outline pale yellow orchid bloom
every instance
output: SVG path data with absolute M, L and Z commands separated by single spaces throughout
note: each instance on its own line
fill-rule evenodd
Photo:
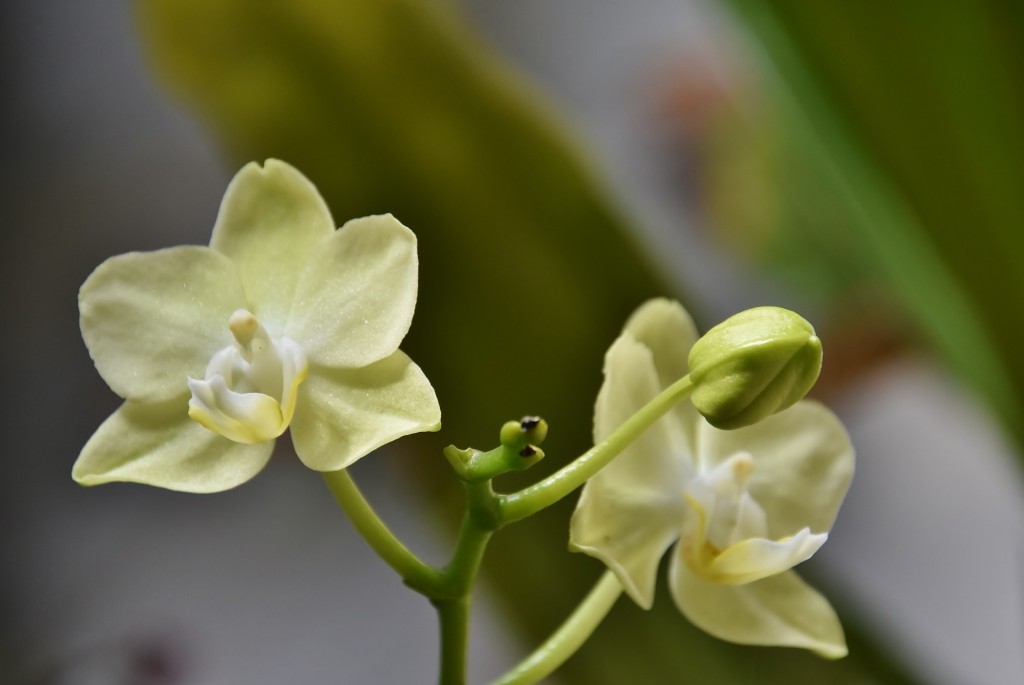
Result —
M 713 428 L 688 402 L 679 403 L 585 485 L 571 524 L 570 547 L 601 559 L 616 575 L 627 593 L 643 608 L 652 606 L 658 565 L 665 552 L 675 543 L 669 570 L 671 591 L 678 608 L 697 626 L 719 638 L 737 643 L 807 648 L 832 659 L 848 653 L 841 625 L 827 600 L 789 569 L 810 557 L 824 543 L 850 483 L 854 465 L 853 448 L 839 420 L 821 404 L 806 400 L 750 426 L 728 431 Z M 688 373 L 687 357 L 698 336 L 692 321 L 679 304 L 665 300 L 652 300 L 639 308 L 606 355 L 604 383 L 596 403 L 594 437 L 598 443 L 663 389 Z
M 398 347 L 409 328 L 416 302 L 418 269 L 415 235 L 389 215 L 358 218 L 336 230 L 328 208 L 311 182 L 289 164 L 269 159 L 263 167 L 250 163 L 237 174 L 225 193 L 209 247 L 187 246 L 112 257 L 97 268 L 81 288 L 79 299 L 82 335 L 101 376 L 125 402 L 90 438 L 73 468 L 73 478 L 84 485 L 126 480 L 191 492 L 215 492 L 236 486 L 255 476 L 269 461 L 276 438 L 289 428 L 299 459 L 317 472 L 341 470 L 378 447 L 403 435 L 440 428 L 440 412 L 435 393 L 423 373 Z

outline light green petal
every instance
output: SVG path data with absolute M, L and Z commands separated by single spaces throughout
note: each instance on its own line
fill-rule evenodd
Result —
M 571 526 L 570 547 L 601 559 L 618 575 L 625 589 L 640 606 L 649 607 L 653 599 L 655 575 L 661 555 L 678 535 L 683 513 L 683 490 L 689 473 L 688 448 L 671 414 L 654 424 L 584 486 Z M 599 442 L 661 390 L 650 350 L 627 333 L 622 334 L 609 349 L 605 358 L 605 381 L 599 393 L 595 409 L 595 442 Z
M 653 355 L 661 387 L 667 387 L 688 373 L 687 361 L 690 349 L 698 338 L 696 328 L 690 316 L 678 302 L 661 298 L 657 298 L 645 302 L 631 315 L 624 328 L 638 341 L 650 349 Z
M 766 646 L 782 646 L 806 648 L 832 660 L 847 655 L 845 638 L 837 616 L 826 599 L 802 580 L 795 572 L 789 571 L 746 585 L 723 585 L 704 580 L 692 572 L 678 554 L 674 554 L 670 576 L 670 588 L 676 605 L 693 624 L 715 637 L 735 643 Z
M 683 489 L 692 471 L 691 457 L 680 426 L 670 414 L 657 421 L 636 439 L 614 460 L 590 481 L 604 481 L 611 485 L 645 493 L 653 500 L 669 500 L 681 512 Z M 595 405 L 594 439 L 597 444 L 641 408 L 661 390 L 650 351 L 627 333 L 623 333 L 606 353 L 604 370 L 605 378 Z
M 418 432 L 439 430 L 440 424 L 440 410 L 434 390 L 421 370 L 400 350 L 389 357 L 370 366 L 359 369 L 329 369 L 322 367 L 311 367 L 309 377 L 301 384 L 291 431 L 297 454 L 306 466 L 317 471 L 333 471 L 345 468 L 375 449 L 400 437 Z
M 317 364 L 339 368 L 354 368 L 367 365 L 385 358 L 397 350 L 411 323 L 417 296 L 418 261 L 415 235 L 389 214 L 353 220 L 316 246 L 316 252 L 306 266 L 296 292 L 295 303 L 284 334 L 301 344 L 311 364 Z
M 829 410 L 816 402 L 804 400 L 793 407 L 754 425 L 731 431 L 721 431 L 705 423 L 701 425 L 698 441 L 698 454 L 711 468 L 741 450 L 753 455 L 755 467 L 748 483 L 748 490 L 767 515 L 768 537 L 781 538 L 806 527 L 817 533 L 829 531 L 853 477 L 854 453 L 848 435 L 837 417 Z
M 166 402 L 148 405 L 126 402 L 102 424 L 85 446 L 73 468 L 72 477 L 82 485 L 94 485 L 117 481 L 131 481 L 185 492 L 206 493 L 227 490 L 250 480 L 267 464 L 273 449 L 273 441 L 251 446 L 231 441 L 205 428 L 188 417 L 187 395 Z
M 662 298 L 656 298 L 646 302 L 635 311 L 627 322 L 624 330 L 632 334 L 635 339 L 651 349 L 660 387 L 664 389 L 688 373 L 688 356 L 691 348 L 699 336 L 691 317 L 678 302 Z M 682 401 L 672 411 L 684 432 L 690 451 L 694 449 L 694 434 L 697 421 L 703 421 L 690 401 Z
M 644 493 L 615 486 L 611 483 L 592 479 L 583 489 L 576 509 L 571 520 L 569 549 L 582 552 L 599 559 L 615 573 L 626 592 L 638 605 L 649 610 L 653 603 L 657 571 L 661 559 L 667 549 L 679 537 L 679 518 L 681 514 L 671 506 L 652 506 L 652 502 Z
M 206 247 L 187 246 L 142 253 L 130 253 L 108 259 L 95 270 L 82 286 L 79 295 L 80 321 L 83 338 L 101 376 L 117 394 L 129 400 L 144 402 L 163 401 L 187 392 L 188 377 L 201 377 L 213 354 L 232 340 L 228 327 L 229 318 L 235 309 L 246 305 L 244 294 L 235 268 L 226 257 Z
M 270 159 L 261 167 L 255 163 L 248 164 L 236 174 L 225 192 L 209 246 L 231 258 L 237 266 L 254 314 L 272 330 L 279 331 L 286 321 L 295 289 L 303 269 L 320 241 L 333 233 L 335 226 L 329 210 L 313 184 L 295 168 L 278 160 Z

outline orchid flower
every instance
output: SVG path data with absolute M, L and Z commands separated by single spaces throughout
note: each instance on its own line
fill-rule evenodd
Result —
M 790 569 L 815 553 L 826 539 L 851 480 L 854 463 L 853 449 L 839 420 L 821 404 L 805 400 L 756 424 L 728 431 L 713 428 L 688 401 L 678 404 L 585 485 L 571 523 L 570 547 L 601 559 L 615 574 L 629 596 L 645 609 L 652 606 L 658 562 L 674 543 L 669 570 L 671 595 L 680 610 L 693 624 L 721 639 L 746 644 L 804 647 L 832 659 L 847 654 L 842 628 L 829 602 Z M 605 356 L 605 380 L 596 402 L 594 436 L 596 445 L 658 393 L 688 373 L 687 357 L 697 337 L 693 322 L 679 304 L 665 300 L 653 300 L 640 307 Z
M 220 208 L 209 247 L 187 246 L 116 256 L 102 263 L 83 284 L 79 298 L 82 336 L 101 376 L 125 402 L 90 438 L 73 468 L 73 478 L 83 485 L 128 480 L 181 491 L 210 492 L 232 488 L 254 477 L 270 460 L 276 438 L 289 429 L 299 460 L 316 471 L 342 470 L 378 447 L 406 434 L 439 429 L 440 413 L 435 393 L 421 370 L 398 347 L 410 327 L 416 301 L 418 268 L 415 235 L 389 215 L 354 219 L 336 231 L 330 212 L 314 186 L 292 166 L 270 159 L 264 166 L 249 163 L 231 181 Z

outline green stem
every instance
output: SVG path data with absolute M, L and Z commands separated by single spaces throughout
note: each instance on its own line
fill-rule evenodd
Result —
M 323 477 L 337 503 L 349 518 L 356 529 L 379 556 L 401 576 L 407 585 L 424 594 L 431 595 L 431 589 L 440 585 L 442 581 L 442 573 L 425 563 L 399 541 L 379 517 L 367 501 L 347 470 L 324 472 Z
M 451 560 L 441 573 L 441 582 L 435 589 L 432 601 L 438 612 L 441 630 L 441 654 L 440 685 L 465 685 L 467 672 L 469 613 L 471 594 L 487 544 L 496 527 L 494 508 L 496 498 L 489 480 L 481 483 L 466 483 L 467 508 Z
M 604 440 L 555 473 L 536 484 L 518 492 L 498 497 L 498 512 L 501 525 L 523 519 L 555 503 L 582 485 L 613 459 L 655 422 L 692 391 L 693 384 L 688 374 L 664 390 L 622 424 Z
M 622 592 L 622 587 L 615 575 L 610 571 L 606 571 L 595 586 L 573 613 L 548 640 L 518 665 L 495 681 L 492 685 L 530 685 L 538 682 L 553 672 L 567 660 L 580 648 L 606 616 Z
M 470 510 L 464 518 L 451 560 L 441 573 L 448 597 L 460 597 L 470 591 L 480 566 L 486 546 L 494 529 L 484 525 Z
M 427 565 L 401 543 L 380 519 L 346 470 L 321 474 L 336 501 L 368 544 L 402 577 L 408 586 L 427 597 L 437 609 L 440 623 L 441 643 L 440 685 L 463 685 L 466 681 L 470 596 L 490 536 L 497 528 L 497 498 L 488 482 L 466 484 L 467 509 L 450 563 L 442 571 Z
M 440 637 L 441 655 L 439 685 L 462 685 L 466 683 L 467 667 L 470 597 L 467 593 L 465 596 L 455 599 L 436 600 L 432 601 L 438 613 L 440 628 Z
M 442 571 L 427 565 L 400 542 L 380 519 L 366 500 L 347 471 L 327 472 L 323 476 L 335 499 L 367 542 L 412 588 L 429 598 L 438 611 L 441 636 L 440 685 L 463 685 L 466 681 L 470 596 L 486 546 L 493 532 L 507 524 L 524 518 L 556 502 L 582 485 L 619 454 L 642 433 L 692 391 L 694 385 L 688 375 L 665 389 L 600 443 L 571 463 L 542 481 L 517 493 L 502 496 L 494 493 L 489 479 L 481 482 L 466 482 L 467 508 L 451 561 Z M 498 683 L 512 685 L 535 682 L 555 669 L 579 648 L 608 612 L 622 589 L 611 573 L 605 575 L 576 611 L 545 644 Z

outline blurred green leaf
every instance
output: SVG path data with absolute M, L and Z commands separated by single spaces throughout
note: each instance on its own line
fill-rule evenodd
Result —
M 631 241 L 631 233 L 562 131 L 520 82 L 477 43 L 447 6 L 415 0 L 370 0 L 330 3 L 307 0 L 139 0 L 137 7 L 148 50 L 161 75 L 212 127 L 236 164 L 276 156 L 296 165 L 318 185 L 338 219 L 391 211 L 420 236 L 421 274 L 420 307 L 405 347 L 435 383 L 443 411 L 443 437 L 486 449 L 496 443 L 501 423 L 529 412 L 543 415 L 551 425 L 540 470 L 551 471 L 589 446 L 592 406 L 599 384 L 603 354 L 635 305 L 665 290 Z M 757 671 L 758 683 L 902 681 L 854 634 L 854 657 L 833 663 L 796 651 L 747 649 L 722 643 L 695 631 L 676 611 L 663 587 L 655 611 L 643 613 L 625 603 L 560 675 L 566 683 L 676 682 L 734 683 Z M 484 569 L 534 641 L 542 638 L 565 617 L 601 570 L 594 559 L 565 553 L 570 502 L 496 535 Z M 429 435 L 414 440 L 424 455 L 418 474 L 424 495 L 448 503 L 462 500 L 441 454 L 442 437 Z
M 771 84 L 741 82 L 718 106 L 713 125 L 703 132 L 701 187 L 707 224 L 734 255 L 742 257 L 748 265 L 783 283 L 811 304 L 831 314 L 836 305 L 857 298 L 877 276 L 877 267 L 855 224 L 862 217 L 858 206 L 852 202 L 847 187 L 838 179 L 832 162 L 823 158 L 820 146 L 807 146 L 806 133 L 794 129 L 792 118 L 780 107 Z M 835 347 L 830 344 L 828 372 L 833 369 Z
M 995 0 L 966 3 L 834 3 L 731 0 L 765 46 L 782 78 L 772 83 L 792 119 L 792 129 L 803 132 L 806 146 L 816 148 L 846 192 L 860 219 L 851 224 L 918 323 L 955 370 L 987 401 L 1020 445 L 1024 437 L 1024 326 L 1020 314 L 1024 301 L 1024 161 L 1024 10 Z

